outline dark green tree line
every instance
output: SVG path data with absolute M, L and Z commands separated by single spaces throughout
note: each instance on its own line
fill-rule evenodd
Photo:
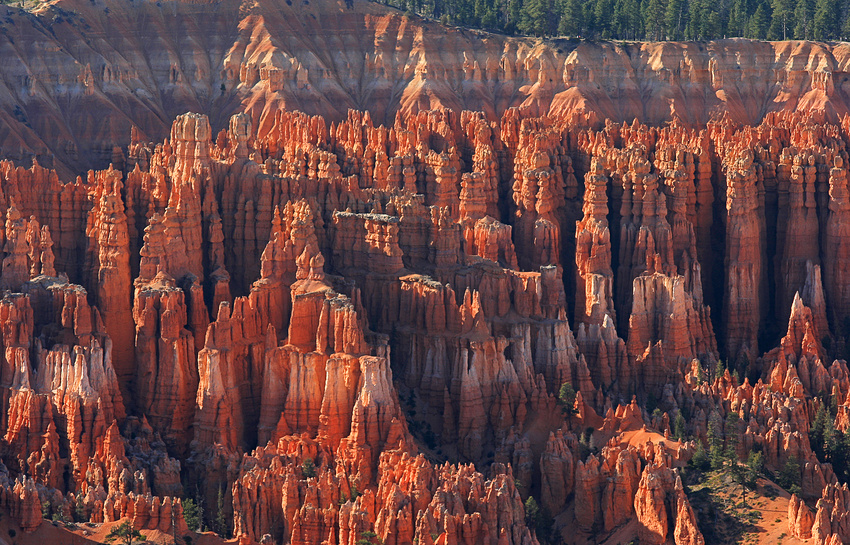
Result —
M 504 33 L 546 37 L 560 36 L 615 40 L 706 40 L 738 37 L 771 40 L 802 39 L 832 41 L 850 38 L 850 0 L 382 0 L 386 4 L 413 13 L 439 20 L 443 23 L 477 28 Z

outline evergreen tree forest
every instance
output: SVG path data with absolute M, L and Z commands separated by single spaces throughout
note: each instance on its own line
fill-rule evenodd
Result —
M 850 0 L 382 0 L 385 4 L 448 24 L 476 28 L 513 35 L 614 40 L 705 40 L 740 37 L 755 39 L 782 40 L 801 39 L 825 41 L 836 41 L 850 38 Z

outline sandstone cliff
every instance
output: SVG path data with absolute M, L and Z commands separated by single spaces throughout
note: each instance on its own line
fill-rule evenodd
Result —
M 512 106 L 530 114 L 569 119 L 581 114 L 596 122 L 638 120 L 656 125 L 672 120 L 694 126 L 726 113 L 736 122 L 754 124 L 774 110 L 823 110 L 834 120 L 848 112 L 847 49 L 843 46 L 803 42 L 766 43 L 737 40 L 697 43 L 610 44 L 555 40 L 545 42 L 451 29 L 361 0 L 342 3 L 324 0 L 296 3 L 274 0 L 252 3 L 228 0 L 211 10 L 206 2 L 136 3 L 115 5 L 110 1 L 63 0 L 46 4 L 34 13 L 4 6 L 0 51 L 7 63 L 0 146 L 3 156 L 29 161 L 34 156 L 66 175 L 91 167 L 124 166 L 131 127 L 141 137 L 156 140 L 169 136 L 171 119 L 187 111 L 208 112 L 213 133 L 227 128 L 232 114 L 245 111 L 261 136 L 272 129 L 278 109 L 300 110 L 340 122 L 350 108 L 370 111 L 376 124 L 391 125 L 397 112 L 406 115 L 437 108 L 480 111 L 493 122 Z M 375 152 L 380 173 L 393 157 Z M 140 20 L 145 21 L 143 35 L 128 39 Z M 400 167 L 405 163 L 400 157 L 392 159 Z

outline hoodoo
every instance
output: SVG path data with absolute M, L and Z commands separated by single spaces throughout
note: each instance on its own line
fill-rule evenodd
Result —
M 0 9 L 0 400 L 0 515 L 0 528 L 15 543 L 93 543 L 140 534 L 157 543 L 363 545 L 691 544 L 803 540 L 832 545 L 850 541 L 850 464 L 850 192 L 850 50 L 845 43 L 801 41 L 618 42 L 514 37 L 448 26 L 365 0 L 55 1 Z

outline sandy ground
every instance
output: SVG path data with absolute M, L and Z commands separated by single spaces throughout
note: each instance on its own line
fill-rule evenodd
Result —
M 700 529 L 714 531 L 715 535 L 706 535 L 706 543 L 741 543 L 751 545 L 791 545 L 808 543 L 812 540 L 801 540 L 790 536 L 788 528 L 788 506 L 790 495 L 766 478 L 758 478 L 756 490 L 747 490 L 745 507 L 743 503 L 742 487 L 727 478 L 722 478 L 715 474 L 711 474 L 704 482 L 690 487 L 691 502 L 700 520 Z M 704 500 L 706 492 L 710 492 L 715 506 L 721 507 L 714 516 L 706 509 L 707 505 Z
M 68 524 L 44 520 L 39 528 L 33 533 L 24 533 L 5 511 L 0 511 L 0 545 L 85 545 L 103 543 L 106 536 L 112 528 L 121 523 L 115 522 L 100 524 Z M 210 531 L 202 534 L 191 533 L 192 545 L 223 545 L 227 543 L 237 543 L 235 539 L 225 541 Z M 172 536 L 156 530 L 152 531 L 145 530 L 141 532 L 146 536 L 146 542 L 159 545 L 171 545 L 173 541 Z M 179 540 L 178 544 L 183 545 L 185 541 Z

